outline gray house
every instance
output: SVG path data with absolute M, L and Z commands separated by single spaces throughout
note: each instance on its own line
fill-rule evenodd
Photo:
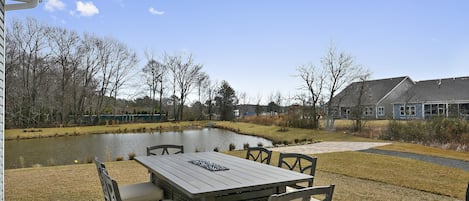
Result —
M 393 114 L 394 119 L 427 119 L 433 117 L 452 117 L 469 119 L 469 77 L 460 77 L 454 78 L 419 81 L 406 93 L 402 96 L 394 101 L 393 106 L 394 111 Z
M 353 115 L 357 116 L 360 114 L 355 114 L 353 113 L 359 111 L 365 119 L 389 119 L 393 117 L 393 103 L 415 85 L 415 82 L 405 75 L 404 77 L 399 77 L 383 79 L 354 82 L 348 86 L 332 99 L 331 103 L 335 109 L 336 114 L 334 115 L 338 118 L 348 119 L 353 117 Z M 360 107 L 360 111 L 356 109 Z

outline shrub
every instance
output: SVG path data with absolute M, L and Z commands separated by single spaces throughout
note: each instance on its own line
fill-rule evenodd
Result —
M 248 144 L 250 143 L 244 143 L 243 145 L 243 149 L 246 150 L 248 149 L 250 145 Z
M 212 150 L 215 152 L 219 152 L 219 148 L 217 147 L 216 147 Z
M 118 156 L 117 158 L 116 156 L 116 161 L 123 161 L 124 159 L 124 157 L 122 156 Z
M 230 143 L 229 146 L 229 151 L 232 151 L 236 149 L 234 148 L 236 148 L 234 143 Z
M 282 144 L 282 141 L 278 141 L 274 140 L 273 142 L 272 140 L 272 143 L 275 147 L 275 145 L 279 145 Z
M 441 118 L 436 118 L 426 121 L 418 121 L 416 120 L 403 122 L 395 121 L 391 121 L 385 134 L 380 136 L 380 139 L 388 140 L 412 142 L 417 143 L 446 144 L 458 144 L 460 145 L 469 143 L 469 141 L 466 136 L 469 134 L 469 129 L 468 122 L 464 120 L 459 119 Z
M 258 142 L 257 145 L 259 147 L 263 147 L 263 143 L 262 142 Z
M 134 159 L 136 155 L 134 152 L 130 152 L 132 153 L 128 153 L 128 156 L 129 160 L 134 160 Z

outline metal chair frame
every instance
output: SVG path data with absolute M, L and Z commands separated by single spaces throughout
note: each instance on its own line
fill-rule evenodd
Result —
M 309 187 L 289 192 L 278 194 L 271 195 L 268 200 L 269 201 L 290 201 L 296 199 L 301 198 L 304 200 L 302 201 L 310 200 L 311 196 L 316 195 L 325 195 L 325 199 L 322 201 L 332 201 L 333 192 L 334 192 L 335 185 L 331 184 L 333 185 L 327 186 L 323 186 Z
M 105 201 L 123 201 L 119 187 L 116 181 L 110 177 L 110 176 L 104 164 L 95 157 L 95 163 L 98 171 L 98 175 L 101 183 Z M 139 193 L 143 192 L 143 194 L 152 192 L 157 191 L 162 191 L 156 186 L 152 186 L 155 184 L 145 183 L 140 183 L 136 184 L 131 184 L 123 187 L 128 193 L 129 187 L 134 188 L 139 188 L 143 186 L 151 186 L 151 187 L 152 191 L 147 189 Z M 159 200 L 163 198 L 161 197 L 162 198 L 155 197 L 155 200 Z M 135 200 L 135 198 L 130 198 L 131 200 Z M 126 197 L 124 194 L 124 198 Z
M 159 149 L 161 149 L 162 150 L 160 155 L 173 154 L 175 154 L 184 153 L 184 149 L 183 145 L 175 145 L 169 144 L 165 144 L 163 145 L 159 145 L 151 146 L 147 147 L 147 156 L 154 155 L 159 155 L 155 153 L 152 151 Z M 177 151 L 173 153 L 168 151 L 171 149 L 176 149 Z
M 246 159 L 260 162 L 261 163 L 270 164 L 272 153 L 272 151 L 262 147 L 250 147 L 247 149 L 246 158 Z
M 280 153 L 278 167 L 283 167 L 284 165 L 290 170 L 294 170 L 297 168 L 302 173 L 308 174 L 307 173 L 308 169 L 309 170 L 309 174 L 314 177 L 308 181 L 308 187 L 312 187 L 313 185 L 316 167 L 317 162 L 317 158 L 302 154 L 294 153 Z M 301 188 L 305 188 L 299 185 L 295 185 L 291 187 L 293 187 L 298 189 Z M 289 163 L 289 159 L 294 159 L 293 163 Z

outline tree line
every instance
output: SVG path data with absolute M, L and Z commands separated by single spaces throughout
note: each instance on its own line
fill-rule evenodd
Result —
M 136 52 L 123 43 L 111 37 L 102 37 L 87 33 L 81 34 L 64 28 L 47 25 L 39 22 L 33 18 L 28 18 L 24 21 L 14 20 L 10 23 L 6 33 L 5 56 L 5 124 L 7 128 L 68 125 L 73 124 L 82 124 L 84 115 L 93 117 L 91 124 L 98 124 L 102 123 L 99 118 L 101 114 L 115 114 L 133 112 L 127 110 L 124 105 L 129 105 L 129 100 L 118 100 L 119 95 L 132 76 L 145 77 L 145 82 L 140 88 L 146 88 L 153 106 L 149 112 L 163 114 L 168 118 L 176 120 L 183 120 L 184 110 L 188 95 L 197 87 L 199 96 L 199 119 L 206 118 L 212 118 L 216 111 L 224 111 L 228 108 L 220 109 L 219 105 L 226 107 L 232 107 L 236 100 L 234 91 L 225 80 L 219 85 L 210 81 L 208 75 L 202 71 L 202 65 L 195 62 L 192 55 L 180 54 L 171 55 L 165 54 L 162 60 L 157 60 L 152 56 L 147 56 L 147 63 L 141 72 L 136 72 L 139 61 Z M 221 118 L 233 118 L 221 112 Z
M 246 93 L 237 93 L 227 81 L 217 82 L 212 80 L 190 53 L 182 53 L 157 55 L 145 50 L 144 67 L 139 66 L 139 59 L 136 52 L 123 43 L 111 37 L 103 37 L 87 33 L 81 34 L 70 30 L 41 23 L 32 17 L 23 21 L 13 20 L 9 25 L 6 37 L 5 106 L 5 124 L 7 128 L 91 124 L 101 124 L 100 114 L 145 113 L 162 117 L 158 120 L 197 120 L 212 119 L 231 120 L 235 118 L 233 111 L 238 103 L 246 104 Z M 297 96 L 289 98 L 283 97 L 280 92 L 271 95 L 268 107 L 273 112 L 283 105 L 290 105 L 291 100 L 299 104 L 301 109 L 291 113 L 286 125 L 313 128 L 318 128 L 320 118 L 326 119 L 326 127 L 333 128 L 336 110 L 328 103 L 342 89 L 355 80 L 366 80 L 370 74 L 356 63 L 351 55 L 336 49 L 332 43 L 325 56 L 321 58 L 319 67 L 312 64 L 302 65 L 297 68 L 297 77 L 304 81 Z M 129 84 L 129 80 L 135 77 L 141 81 L 132 90 L 143 90 L 146 95 L 142 98 L 127 100 L 118 98 L 124 87 Z M 196 94 L 198 99 L 189 106 L 187 102 L 190 94 Z M 260 115 L 260 104 L 262 97 L 258 96 L 256 101 L 257 105 L 256 113 Z M 90 120 L 84 121 L 83 116 L 87 116 Z

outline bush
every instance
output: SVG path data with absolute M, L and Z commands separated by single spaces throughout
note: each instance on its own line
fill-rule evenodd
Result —
M 132 153 L 128 153 L 128 156 L 129 160 L 134 160 L 134 159 L 136 155 L 134 152 L 130 152 Z
M 249 148 L 249 143 L 244 143 L 243 145 L 243 149 L 246 150 Z
M 418 143 L 454 144 L 465 145 L 469 144 L 469 140 L 467 136 L 469 135 L 469 125 L 467 121 L 459 119 L 441 118 L 436 118 L 428 121 L 418 121 L 416 120 L 403 122 L 394 120 L 389 123 L 388 128 L 384 135 L 380 135 L 380 139 Z
M 236 148 L 234 143 L 230 143 L 229 146 L 229 151 L 232 151 L 236 149 L 234 148 Z

